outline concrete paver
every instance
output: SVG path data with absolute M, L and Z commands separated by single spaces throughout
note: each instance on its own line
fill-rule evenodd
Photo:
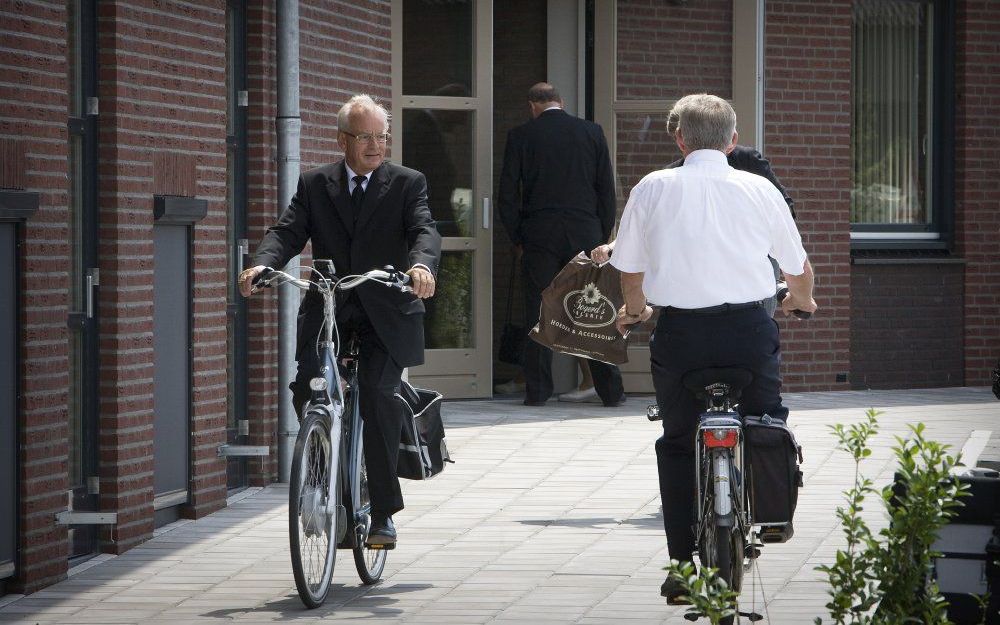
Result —
M 681 624 L 685 608 L 666 606 L 658 593 L 668 552 L 663 538 L 653 444 L 660 430 L 644 418 L 648 398 L 633 398 L 620 408 L 552 403 L 542 408 L 528 408 L 513 400 L 445 403 L 449 445 L 457 462 L 433 481 L 404 483 L 407 509 L 395 517 L 400 533 L 399 547 L 390 553 L 382 583 L 369 587 L 359 584 L 349 552 L 340 552 L 329 601 L 318 610 L 305 610 L 295 592 L 287 546 L 287 488 L 277 485 L 235 496 L 225 510 L 200 520 L 180 522 L 159 530 L 152 540 L 118 557 L 102 557 L 59 584 L 0 606 L 0 623 L 125 624 L 210 623 L 229 621 L 249 625 L 286 621 L 323 622 L 470 624 L 479 623 Z M 853 463 L 845 453 L 835 451 L 828 425 L 860 421 L 869 405 L 883 410 L 881 431 L 862 470 L 880 486 L 892 479 L 894 435 L 906 435 L 908 423 L 925 422 L 928 436 L 960 449 L 973 430 L 1000 430 L 1000 405 L 986 389 L 953 388 L 911 391 L 786 394 L 792 426 L 805 450 L 805 486 L 800 495 L 794 539 L 785 545 L 766 545 L 756 573 L 745 585 L 741 600 L 780 625 L 799 625 L 825 614 L 827 585 L 814 566 L 830 562 L 843 540 L 834 512 L 853 476 Z M 885 521 L 877 505 L 867 507 L 866 517 L 876 528 Z

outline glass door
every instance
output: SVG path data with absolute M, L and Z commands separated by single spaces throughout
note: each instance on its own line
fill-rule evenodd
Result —
M 459 0 L 443 3 L 432 0 L 394 0 L 392 14 L 393 86 L 392 159 L 426 174 L 430 207 L 444 241 L 436 294 L 427 304 L 425 323 L 426 363 L 409 371 L 411 383 L 440 391 L 448 398 L 490 397 L 492 389 L 492 321 L 491 316 L 492 228 L 492 0 Z

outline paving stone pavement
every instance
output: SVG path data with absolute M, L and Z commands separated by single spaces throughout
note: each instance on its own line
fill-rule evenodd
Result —
M 660 428 L 643 417 L 649 398 L 633 398 L 619 408 L 553 403 L 533 409 L 512 400 L 448 402 L 444 407 L 449 446 L 457 462 L 432 481 L 404 483 L 407 509 L 395 517 L 400 534 L 399 548 L 390 552 L 383 582 L 370 588 L 360 584 L 349 552 L 340 552 L 329 602 L 319 610 L 305 611 L 295 592 L 288 553 L 286 487 L 276 485 L 235 497 L 228 508 L 198 521 L 182 521 L 159 530 L 155 538 L 119 557 L 100 556 L 60 583 L 24 598 L 0 598 L 0 623 L 116 624 L 321 622 L 471 624 L 484 623 L 683 624 L 683 608 L 666 606 L 658 593 L 667 556 L 662 530 L 653 444 Z M 787 394 L 784 401 L 792 410 L 791 424 L 805 450 L 805 488 L 801 491 L 792 542 L 764 547 L 757 586 L 745 588 L 741 603 L 767 615 L 766 624 L 799 625 L 825 615 L 826 583 L 813 567 L 830 561 L 842 540 L 834 512 L 853 477 L 852 459 L 836 449 L 827 425 L 860 421 L 869 405 L 884 410 L 874 452 L 862 469 L 880 485 L 891 480 L 893 435 L 906 435 L 908 423 L 925 422 L 929 437 L 961 448 L 973 430 L 1000 429 L 1000 405 L 984 387 L 934 390 Z M 866 512 L 874 526 L 885 522 L 875 505 Z

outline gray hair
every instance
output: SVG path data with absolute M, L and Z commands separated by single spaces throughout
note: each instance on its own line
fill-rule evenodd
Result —
M 717 96 L 702 93 L 685 96 L 676 102 L 668 115 L 667 130 L 672 136 L 679 130 L 683 137 L 686 147 L 691 151 L 702 149 L 713 149 L 723 151 L 729 146 L 736 128 L 736 113 L 728 102 Z
M 350 98 L 340 109 L 337 116 L 338 130 L 347 132 L 351 132 L 350 121 L 350 117 L 356 113 L 369 112 L 375 113 L 382 117 L 387 131 L 388 129 L 391 116 L 387 109 L 373 97 L 366 94 L 359 94 Z

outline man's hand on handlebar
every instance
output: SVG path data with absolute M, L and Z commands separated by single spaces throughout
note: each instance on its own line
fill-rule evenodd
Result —
M 238 280 L 241 294 L 245 297 L 249 297 L 253 293 L 257 291 L 252 286 L 253 280 L 263 271 L 268 268 L 262 265 L 249 268 L 240 273 Z
M 809 298 L 805 301 L 800 298 L 794 297 L 790 290 L 786 296 L 781 300 L 780 304 L 782 311 L 786 317 L 793 316 L 797 318 L 808 318 L 817 310 L 818 306 L 813 298 Z
M 433 274 L 424 268 L 416 265 L 404 273 L 409 276 L 411 281 L 409 286 L 412 288 L 412 292 L 419 298 L 424 299 L 428 298 L 434 295 L 436 283 Z

